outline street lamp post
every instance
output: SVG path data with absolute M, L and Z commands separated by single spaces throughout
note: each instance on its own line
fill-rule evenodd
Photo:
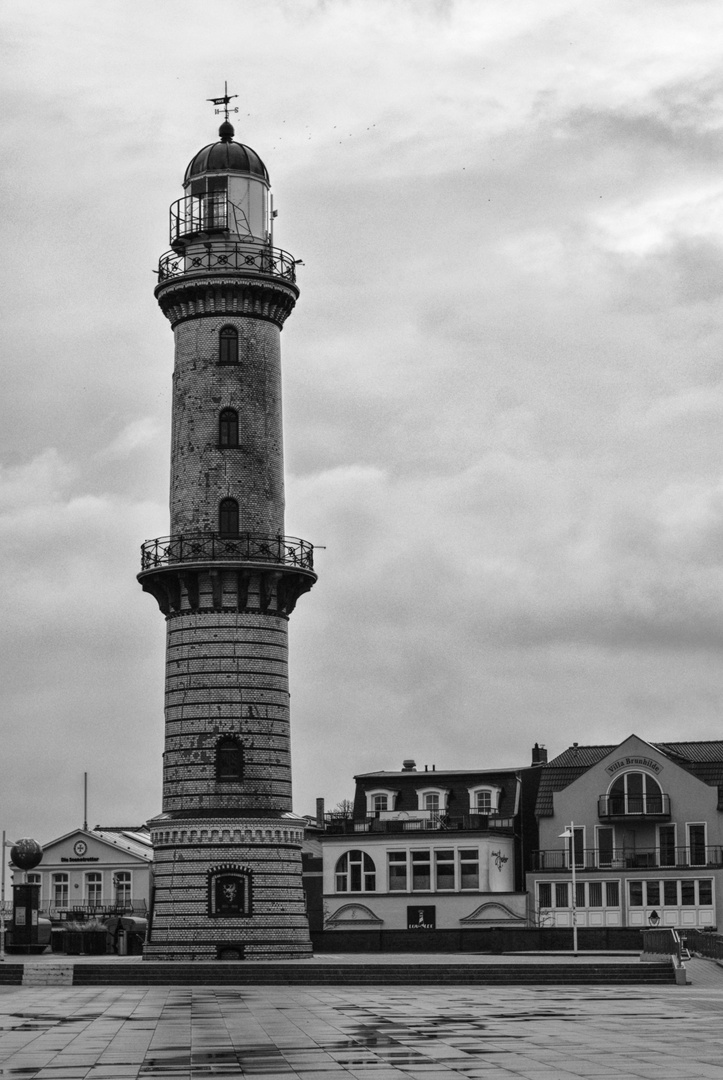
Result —
M 573 936 L 573 955 L 578 955 L 578 937 L 577 914 L 576 891 L 576 865 L 574 835 L 574 822 L 569 825 L 559 837 L 569 839 L 570 858 L 572 885 L 572 914 Z
M 5 958 L 5 933 L 6 933 L 4 908 L 5 902 L 5 856 L 6 836 L 5 829 L 2 832 L 2 844 L 1 855 L 2 863 L 0 871 L 0 962 L 4 962 Z

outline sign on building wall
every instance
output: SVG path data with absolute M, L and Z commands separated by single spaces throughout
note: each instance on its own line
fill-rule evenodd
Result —
M 436 928 L 436 906 L 407 906 L 407 929 L 432 930 Z
M 657 761 L 648 757 L 640 756 L 626 756 L 615 761 L 606 767 L 606 772 L 612 775 L 624 768 L 628 768 L 632 766 L 641 766 L 649 769 L 653 772 L 657 774 L 663 770 L 663 766 Z

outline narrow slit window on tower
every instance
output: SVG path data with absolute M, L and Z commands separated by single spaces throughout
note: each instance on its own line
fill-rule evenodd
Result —
M 219 339 L 219 364 L 238 364 L 238 332 L 236 328 L 232 326 L 225 326 L 220 330 Z
M 221 782 L 238 782 L 242 780 L 243 774 L 243 751 L 241 746 L 234 738 L 228 737 L 220 740 L 216 749 L 216 781 Z
M 233 409 L 223 409 L 219 416 L 219 447 L 238 447 L 238 413 Z
M 237 536 L 239 532 L 239 506 L 235 499 L 228 498 L 221 501 L 219 508 L 219 531 L 222 535 L 229 536 Z

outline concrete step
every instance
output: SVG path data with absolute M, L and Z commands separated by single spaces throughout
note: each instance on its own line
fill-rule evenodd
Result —
M 340 965 L 237 963 L 161 963 L 145 962 L 131 965 L 109 964 L 75 964 L 73 974 L 73 985 L 404 985 L 480 985 L 643 984 L 675 984 L 673 966 L 667 963 L 597 964 L 593 962 L 583 964 L 466 964 L 462 965 L 410 964 L 368 964 Z

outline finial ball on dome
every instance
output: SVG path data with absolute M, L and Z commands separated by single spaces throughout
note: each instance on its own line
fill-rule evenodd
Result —
M 219 135 L 222 142 L 232 142 L 235 132 L 233 125 L 227 120 L 219 126 Z

